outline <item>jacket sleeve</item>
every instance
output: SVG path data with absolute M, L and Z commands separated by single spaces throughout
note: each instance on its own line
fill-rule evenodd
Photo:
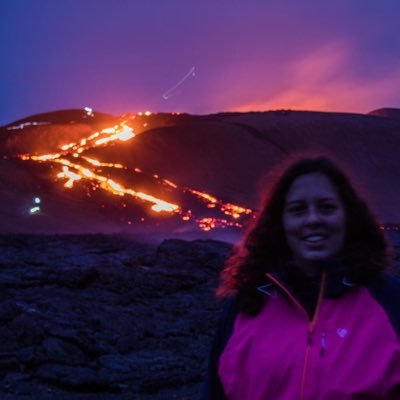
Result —
M 391 322 L 393 327 L 396 331 L 400 342 L 400 276 L 396 276 L 388 274 L 384 274 L 370 282 L 367 286 L 373 296 L 384 309 L 388 316 Z
M 201 398 L 203 400 L 228 400 L 223 391 L 222 384 L 218 375 L 218 368 L 219 358 L 223 351 L 232 333 L 235 319 L 238 311 L 237 301 L 236 297 L 228 299 L 225 305 L 217 327 L 217 330 L 213 340 L 211 350 L 209 355 L 207 373 Z

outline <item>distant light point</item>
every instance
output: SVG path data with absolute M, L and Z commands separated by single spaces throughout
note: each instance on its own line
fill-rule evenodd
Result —
M 89 107 L 84 107 L 84 109 L 88 116 L 94 117 L 93 109 Z

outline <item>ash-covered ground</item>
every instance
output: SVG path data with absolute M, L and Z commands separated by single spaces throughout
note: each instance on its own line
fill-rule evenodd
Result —
M 0 237 L 0 399 L 89 399 L 136 399 L 141 400 L 198 399 L 206 368 L 207 356 L 221 305 L 214 296 L 220 269 L 231 248 L 231 244 L 210 240 L 187 241 L 172 239 L 156 244 L 143 243 L 129 236 L 113 235 L 9 235 Z M 400 232 L 390 234 L 394 250 L 393 265 L 399 269 L 400 257 Z

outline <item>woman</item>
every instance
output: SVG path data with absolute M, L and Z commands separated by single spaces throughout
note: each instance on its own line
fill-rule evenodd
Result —
M 367 205 L 355 191 L 345 174 L 329 159 L 321 157 L 299 160 L 286 169 L 272 190 L 259 215 L 242 244 L 228 260 L 224 269 L 218 294 L 229 298 L 211 351 L 205 398 L 237 400 L 295 400 L 400 399 L 400 283 L 387 275 L 387 246 L 382 232 Z

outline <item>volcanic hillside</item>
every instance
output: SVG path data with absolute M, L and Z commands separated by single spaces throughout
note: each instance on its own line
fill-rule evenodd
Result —
M 223 231 L 238 231 L 251 220 L 260 200 L 260 193 L 273 182 L 273 170 L 277 164 L 303 152 L 326 153 L 333 156 L 346 167 L 369 199 L 379 218 L 386 223 L 400 223 L 400 211 L 398 203 L 400 191 L 400 110 L 382 108 L 367 115 L 282 110 L 278 111 L 243 113 L 224 113 L 204 116 L 141 113 L 116 117 L 87 110 L 69 110 L 33 116 L 0 128 L 0 164 L 1 232 L 135 232 L 152 231 L 182 233 L 207 231 L 211 235 Z

